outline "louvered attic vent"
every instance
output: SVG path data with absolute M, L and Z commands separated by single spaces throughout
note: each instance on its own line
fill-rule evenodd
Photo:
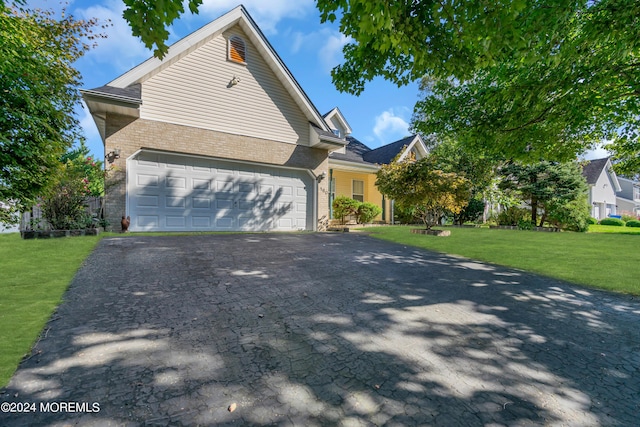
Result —
M 245 43 L 241 37 L 234 36 L 229 39 L 228 46 L 228 56 L 229 60 L 243 64 L 246 64 L 246 50 Z

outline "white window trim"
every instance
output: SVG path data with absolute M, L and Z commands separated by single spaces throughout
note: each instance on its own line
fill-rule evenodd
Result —
M 361 196 L 362 198 L 362 202 L 364 202 L 365 185 L 365 181 L 363 180 L 352 179 L 352 198 L 355 200 L 359 200 L 354 196 Z M 354 184 L 356 181 L 362 183 L 362 194 L 358 194 L 354 192 Z
M 247 45 L 245 41 L 242 37 L 235 35 L 232 36 L 227 39 L 227 60 L 234 63 L 247 66 Z M 234 39 L 238 40 L 243 43 L 244 49 L 244 61 L 239 61 L 231 57 L 231 44 Z

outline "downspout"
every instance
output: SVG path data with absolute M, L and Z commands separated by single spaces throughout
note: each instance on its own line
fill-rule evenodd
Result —
M 333 200 L 333 196 L 334 194 L 332 186 L 333 184 L 333 169 L 329 169 L 329 186 L 328 184 L 329 190 L 329 198 L 328 196 L 329 204 L 329 219 L 333 219 L 333 210 L 332 206 Z

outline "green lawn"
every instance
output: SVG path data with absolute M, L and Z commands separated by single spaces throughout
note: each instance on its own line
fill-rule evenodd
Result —
M 611 226 L 607 225 L 591 224 L 588 231 L 590 233 L 604 233 L 627 234 L 640 234 L 640 228 L 636 227 L 629 227 Z
M 365 229 L 375 237 L 395 242 L 440 252 L 459 255 L 487 262 L 534 272 L 580 284 L 597 288 L 636 295 L 640 295 L 640 234 L 578 233 L 567 232 L 555 233 L 481 228 L 459 228 L 451 227 L 451 237 L 440 237 L 411 234 L 408 226 L 391 226 Z
M 29 351 L 51 314 L 60 302 L 61 298 L 84 259 L 89 255 L 101 237 L 93 236 L 53 239 L 22 240 L 18 233 L 0 234 L 0 354 L 0 388 L 6 385 L 20 361 Z

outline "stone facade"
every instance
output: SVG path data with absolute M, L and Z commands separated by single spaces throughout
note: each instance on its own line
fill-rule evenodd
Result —
M 272 165 L 299 168 L 310 170 L 316 176 L 328 173 L 328 151 L 314 148 L 204 129 L 113 114 L 108 114 L 106 122 L 105 145 L 108 172 L 107 189 L 105 199 L 105 213 L 114 230 L 119 230 L 121 217 L 126 214 L 126 173 L 127 159 L 141 149 L 152 149 L 174 153 L 198 155 L 222 159 L 237 160 Z M 329 215 L 328 206 L 328 179 L 324 179 L 318 184 L 317 195 L 317 230 L 326 230 Z M 107 155 L 117 148 L 120 153 L 118 160 Z

